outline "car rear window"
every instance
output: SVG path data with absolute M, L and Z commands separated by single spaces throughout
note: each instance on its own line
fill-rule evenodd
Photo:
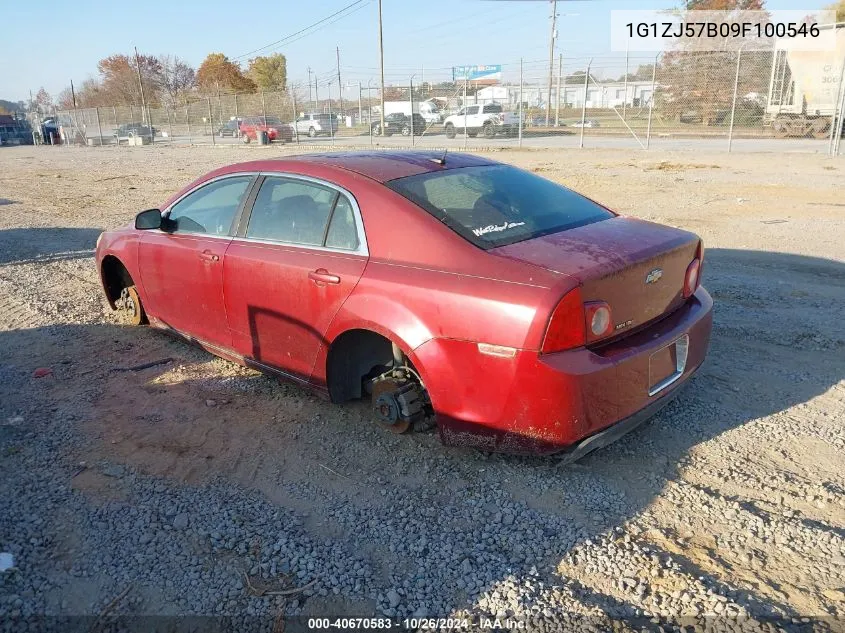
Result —
M 435 216 L 456 232 L 477 246 L 486 249 L 507 245 L 611 218 L 613 214 L 597 204 L 565 187 L 531 173 L 506 165 L 493 165 L 461 168 L 421 174 L 388 181 L 386 185 Z

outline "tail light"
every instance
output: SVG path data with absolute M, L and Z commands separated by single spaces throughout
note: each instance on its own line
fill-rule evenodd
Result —
M 613 331 L 613 322 L 610 308 L 607 303 L 600 301 L 590 302 L 584 305 L 585 319 L 587 330 L 587 341 L 590 342 L 605 337 Z
M 580 289 L 576 287 L 565 295 L 556 306 L 552 314 L 541 349 L 542 353 L 548 353 L 557 352 L 582 346 L 586 344 L 586 330 L 584 314 L 584 308 L 581 297 Z
M 689 265 L 686 271 L 684 279 L 683 294 L 684 298 L 689 298 L 694 294 L 700 285 L 701 271 L 701 267 L 703 259 L 703 244 L 699 242 L 696 257 Z

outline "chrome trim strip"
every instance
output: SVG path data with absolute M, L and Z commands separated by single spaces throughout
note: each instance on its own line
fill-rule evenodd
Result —
M 689 344 L 689 336 L 685 333 L 684 335 L 653 353 L 652 356 L 675 344 L 676 352 L 676 371 L 650 388 L 648 394 L 651 397 L 662 391 L 680 379 L 684 372 L 688 356 Z
M 239 237 L 235 236 L 231 241 L 240 243 L 288 248 L 312 250 L 340 255 L 353 256 L 368 256 L 367 250 L 349 250 L 312 245 L 269 240 L 256 238 Z

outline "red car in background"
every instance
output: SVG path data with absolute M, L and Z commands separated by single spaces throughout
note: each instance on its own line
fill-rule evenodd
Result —
M 218 355 L 309 386 L 337 402 L 369 397 L 376 421 L 397 432 L 435 420 L 444 443 L 517 453 L 562 453 L 572 460 L 609 442 L 642 422 L 668 402 L 704 361 L 712 327 L 712 299 L 699 282 L 704 248 L 695 234 L 618 214 L 560 185 L 514 167 L 478 156 L 419 152 L 310 154 L 227 166 L 201 177 L 157 208 L 140 213 L 132 226 L 104 233 L 97 243 L 96 260 L 109 304 L 128 309 L 136 325 L 144 322 L 179 334 Z
M 293 130 L 290 125 L 282 122 L 278 117 L 268 116 L 257 116 L 253 117 L 246 117 L 240 123 L 239 127 L 242 139 L 246 143 L 257 140 L 257 131 L 263 131 L 267 133 L 269 141 L 291 142 L 293 139 Z

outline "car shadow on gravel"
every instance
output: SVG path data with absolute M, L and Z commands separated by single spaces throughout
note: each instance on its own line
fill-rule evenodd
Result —
M 96 245 L 96 241 L 102 229 L 89 228 L 40 227 L 38 228 L 13 228 L 0 230 L 0 265 L 42 263 L 83 258 L 92 256 Z
M 616 443 L 564 468 L 551 459 L 495 455 L 440 445 L 435 433 L 391 435 L 369 421 L 367 405 L 332 406 L 303 390 L 236 367 L 156 331 L 113 324 L 64 325 L 0 332 L 0 422 L 6 430 L 0 437 L 9 502 L 40 516 L 19 476 L 71 479 L 81 461 L 120 480 L 121 493 L 95 503 L 92 490 L 75 492 L 96 507 L 97 520 L 82 524 L 80 539 L 88 556 L 74 559 L 74 568 L 96 576 L 103 555 L 130 582 L 153 585 L 166 603 L 136 604 L 143 613 L 224 604 L 226 614 L 270 607 L 240 585 L 242 569 L 264 583 L 285 582 L 282 589 L 316 583 L 296 597 L 272 603 L 280 612 L 327 616 L 323 609 L 402 616 L 459 613 L 494 616 L 524 610 L 552 619 L 566 611 L 631 618 L 647 613 L 705 613 L 715 596 L 756 617 L 797 616 L 823 612 L 817 589 L 790 575 L 790 565 L 802 565 L 781 548 L 772 550 L 746 525 L 756 519 L 775 525 L 783 513 L 776 498 L 781 491 L 802 517 L 788 520 L 807 534 L 842 535 L 831 514 L 808 503 L 790 488 L 805 472 L 780 454 L 785 445 L 813 454 L 814 475 L 834 481 L 841 469 L 838 452 L 806 431 L 815 419 L 793 409 L 827 393 L 845 378 L 845 340 L 832 315 L 845 313 L 845 263 L 776 253 L 713 249 L 706 253 L 704 281 L 717 303 L 710 357 L 682 394 L 656 417 Z M 226 567 L 195 592 L 210 599 L 186 608 L 181 589 L 197 579 L 178 567 L 147 570 L 137 566 L 133 534 L 121 534 L 112 518 L 128 505 L 160 528 L 141 548 L 167 566 L 169 547 L 183 548 L 209 560 L 225 555 Z M 29 545 L 28 528 L 9 524 L 5 532 L 19 547 L 17 558 L 50 561 L 49 546 Z M 58 568 L 38 571 L 60 583 L 75 580 Z M 239 507 L 235 520 L 217 506 L 223 497 Z M 110 581 L 94 599 L 107 602 L 118 590 Z M 46 544 L 65 527 L 56 522 L 40 537 Z M 51 376 L 32 378 L 35 367 L 52 367 Z M 158 494 L 182 516 L 156 506 Z M 164 576 L 173 581 L 169 589 L 154 583 Z M 291 517 L 289 524 L 274 518 L 279 511 Z

